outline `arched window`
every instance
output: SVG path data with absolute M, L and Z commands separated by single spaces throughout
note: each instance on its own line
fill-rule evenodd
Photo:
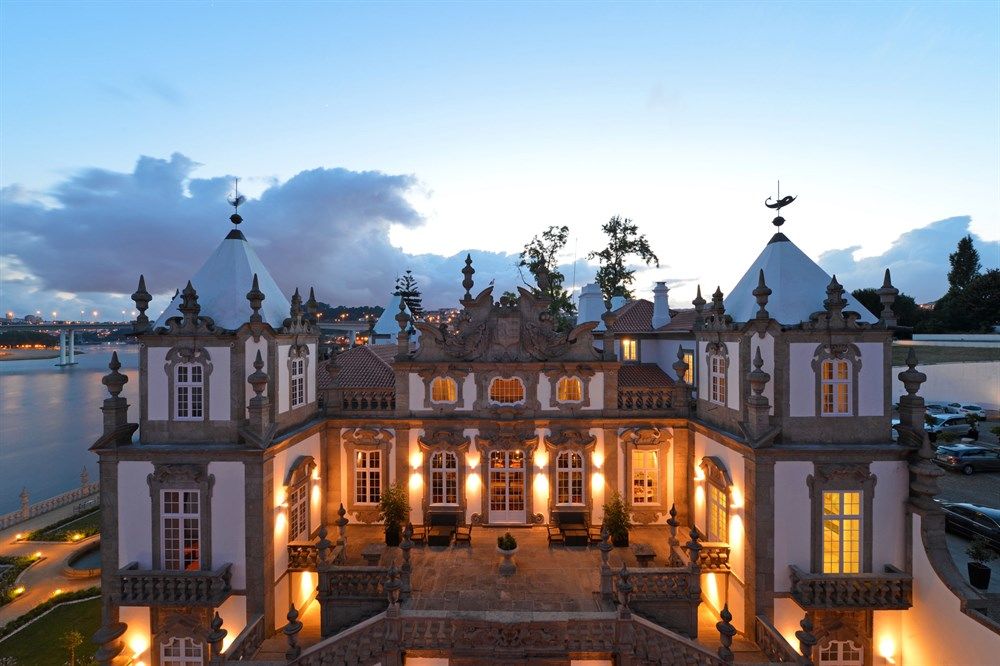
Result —
M 562 402 L 580 402 L 582 399 L 582 383 L 580 379 L 576 377 L 562 377 L 557 384 L 557 399 Z
M 832 640 L 825 646 L 819 648 L 819 656 L 818 663 L 823 666 L 863 666 L 864 660 L 863 651 L 862 647 L 849 640 Z
M 709 357 L 710 369 L 710 394 L 709 398 L 711 402 L 722 405 L 726 404 L 727 394 L 727 378 L 726 373 L 727 367 L 727 361 L 726 357 L 720 354 L 713 354 Z
M 431 505 L 458 505 L 458 467 L 456 453 L 444 451 L 436 451 L 431 456 L 430 476 L 431 488 Z
M 573 451 L 565 451 L 558 454 L 556 462 L 556 476 L 557 504 L 563 505 L 568 504 L 576 504 L 580 505 L 584 504 L 583 491 L 584 481 L 583 458 L 580 453 Z
M 168 642 L 161 644 L 160 655 L 160 666 L 204 666 L 202 645 L 191 638 L 180 638 L 174 637 Z
M 730 496 L 733 484 L 732 479 L 722 460 L 715 456 L 705 456 L 699 466 L 704 473 L 706 512 L 706 539 L 710 542 L 729 543 Z
M 432 402 L 441 403 L 452 403 L 457 401 L 457 384 L 455 380 L 449 377 L 435 377 L 431 384 L 431 398 Z
M 511 405 L 523 403 L 525 395 L 525 389 L 523 381 L 519 377 L 506 378 L 496 377 L 490 382 L 489 389 L 489 398 L 491 402 L 496 404 Z
M 821 362 L 821 415 L 849 415 L 851 411 L 851 393 L 852 375 L 849 361 L 841 359 L 828 359 Z
M 204 416 L 204 378 L 203 367 L 195 362 L 175 365 L 175 419 L 180 420 L 202 420 Z

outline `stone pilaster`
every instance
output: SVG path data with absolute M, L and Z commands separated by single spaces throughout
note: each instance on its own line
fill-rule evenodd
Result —
M 745 458 L 745 563 L 746 568 L 745 615 L 747 626 L 751 626 L 756 615 L 761 615 L 773 620 L 774 570 L 774 461 Z

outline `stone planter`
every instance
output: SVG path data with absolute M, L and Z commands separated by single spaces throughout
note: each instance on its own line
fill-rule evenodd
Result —
M 987 565 L 977 562 L 969 562 L 967 565 L 970 583 L 974 587 L 981 590 L 988 589 L 991 577 L 991 570 Z
M 512 559 L 518 549 L 504 550 L 498 547 L 497 552 L 503 556 L 503 560 L 500 564 L 499 569 L 500 576 L 512 576 L 516 571 L 516 564 Z

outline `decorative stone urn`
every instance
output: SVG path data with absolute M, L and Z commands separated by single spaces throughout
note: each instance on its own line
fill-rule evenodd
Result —
M 514 575 L 517 568 L 515 563 L 512 559 L 519 549 L 516 547 L 510 550 L 504 550 L 498 546 L 497 551 L 503 556 L 503 560 L 500 564 L 499 569 L 500 576 L 508 577 Z

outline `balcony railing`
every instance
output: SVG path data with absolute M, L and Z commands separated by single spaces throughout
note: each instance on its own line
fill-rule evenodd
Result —
M 806 572 L 791 564 L 791 595 L 804 610 L 835 609 L 900 610 L 912 607 L 913 580 L 911 575 L 889 565 L 885 565 L 885 573 L 839 574 L 819 574 Z
M 625 411 L 647 411 L 667 409 L 672 406 L 672 389 L 668 387 L 618 387 L 618 409 Z
M 786 640 L 766 617 L 757 615 L 755 625 L 755 640 L 761 652 L 772 662 L 798 664 L 802 657 Z
M 219 606 L 231 593 L 230 577 L 232 565 L 228 563 L 213 571 L 184 571 L 140 570 L 137 562 L 132 562 L 118 571 L 119 587 L 120 605 L 133 606 Z
M 727 572 L 730 570 L 729 563 L 730 547 L 728 543 L 722 542 L 700 542 L 701 547 L 698 558 L 698 565 L 703 572 Z
M 311 542 L 301 541 L 287 544 L 288 566 L 289 571 L 317 571 L 318 552 L 316 544 Z
M 395 390 L 391 388 L 380 388 L 376 389 L 338 389 L 330 403 L 332 409 L 344 412 L 390 412 L 395 410 L 396 406 Z

